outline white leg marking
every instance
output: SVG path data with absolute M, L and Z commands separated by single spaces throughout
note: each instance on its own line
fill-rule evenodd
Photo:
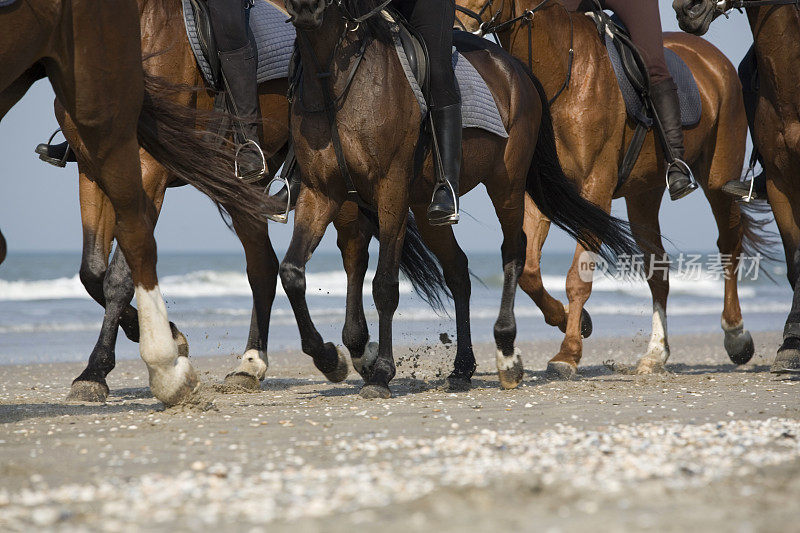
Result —
M 158 284 L 153 289 L 147 290 L 140 286 L 135 287 L 135 292 L 139 317 L 140 335 L 140 354 L 148 368 L 150 385 L 153 395 L 167 405 L 173 405 L 183 400 L 194 388 L 197 383 L 197 377 L 187 357 L 178 357 L 178 349 L 170 328 L 165 305 Z
M 653 358 L 657 358 L 662 363 L 666 363 L 669 356 L 669 346 L 667 340 L 667 325 L 666 312 L 660 304 L 654 304 L 653 308 L 652 325 L 652 331 L 647 353 L 644 357 Z
M 515 347 L 513 356 L 509 357 L 504 356 L 502 350 L 496 350 L 496 361 L 498 370 L 503 371 L 507 370 L 511 370 L 517 363 L 521 365 L 521 357 L 522 353 L 520 347 Z
M 263 380 L 268 369 L 268 357 L 265 351 L 250 349 L 245 352 L 242 358 L 242 360 L 235 372 L 242 372 L 253 375 L 259 380 Z
M 737 324 L 728 324 L 724 318 L 721 318 L 721 326 L 723 330 L 727 333 L 733 330 L 739 330 L 743 329 L 743 320 L 740 319 Z

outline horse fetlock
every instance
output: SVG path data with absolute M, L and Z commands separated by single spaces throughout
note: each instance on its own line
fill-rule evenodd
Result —
M 324 348 L 324 358 L 314 358 L 314 364 L 326 377 L 330 381 L 334 383 L 338 383 L 345 380 L 349 372 L 349 366 L 347 358 L 343 352 L 331 343 L 325 343 Z
M 357 373 L 366 381 L 368 381 L 374 369 L 374 365 L 377 360 L 379 351 L 379 345 L 375 342 L 369 342 L 363 351 L 361 356 L 356 356 L 351 354 L 351 358 L 353 366 Z
M 253 349 L 249 349 L 244 354 L 240 363 L 233 374 L 242 373 L 251 375 L 259 381 L 263 380 L 268 369 L 268 357 L 265 351 Z

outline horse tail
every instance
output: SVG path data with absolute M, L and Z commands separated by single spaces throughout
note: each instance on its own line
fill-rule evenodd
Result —
M 0 234 L 0 264 L 2 264 L 6 257 L 7 253 L 7 248 L 6 241 L 1 231 Z
M 259 225 L 267 223 L 267 215 L 281 213 L 285 207 L 267 196 L 261 187 L 245 183 L 234 175 L 234 149 L 232 143 L 199 128 L 198 123 L 212 119 L 213 113 L 201 111 L 184 106 L 174 101 L 173 96 L 188 88 L 173 84 L 159 77 L 145 73 L 145 93 L 137 131 L 139 144 L 175 177 L 194 187 L 211 199 L 223 215 L 227 213 L 243 222 Z
M 415 221 L 413 213 L 409 212 L 406 233 L 400 259 L 400 269 L 412 284 L 415 291 L 431 308 L 438 312 L 445 312 L 444 299 L 451 299 L 451 294 L 446 285 L 443 274 L 438 261 L 422 239 Z M 379 235 L 379 223 L 377 213 L 364 208 L 360 208 L 361 213 L 368 223 L 369 231 L 377 239 Z
M 549 104 L 542 85 L 526 66 L 519 62 L 520 65 L 533 81 L 542 103 L 542 113 L 538 139 L 526 183 L 526 190 L 536 205 L 544 215 L 574 238 L 585 248 L 598 254 L 609 262 L 615 262 L 618 255 L 639 255 L 641 251 L 632 234 L 630 223 L 612 216 L 596 205 L 583 198 L 574 184 L 565 176 L 558 156 Z
M 774 220 L 770 204 L 740 203 L 740 222 L 742 230 L 742 255 L 748 257 L 759 257 L 769 261 L 778 262 L 783 260 L 777 251 L 781 243 L 778 235 L 766 227 Z M 764 271 L 766 275 L 772 279 L 769 273 Z

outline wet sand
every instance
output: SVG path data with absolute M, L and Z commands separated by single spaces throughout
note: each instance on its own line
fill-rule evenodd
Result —
M 580 530 L 687 530 L 787 531 L 800 529 L 800 381 L 767 373 L 780 339 L 780 332 L 754 332 L 757 356 L 745 367 L 732 366 L 723 349 L 721 331 L 702 335 L 671 337 L 670 374 L 651 376 L 614 375 L 601 364 L 607 358 L 631 364 L 646 346 L 645 338 L 587 339 L 580 381 L 551 383 L 541 372 L 560 344 L 555 340 L 521 344 L 526 371 L 524 383 L 514 391 L 499 391 L 492 345 L 475 346 L 479 364 L 471 392 L 452 394 L 439 390 L 455 352 L 451 344 L 397 349 L 398 369 L 393 400 L 362 400 L 357 394 L 361 379 L 353 371 L 345 384 L 327 384 L 300 352 L 273 354 L 262 390 L 254 393 L 213 388 L 236 364 L 235 356 L 191 358 L 207 385 L 204 404 L 166 410 L 148 394 L 146 369 L 140 361 L 121 361 L 110 377 L 111 395 L 106 405 L 64 405 L 71 380 L 82 370 L 82 365 L 62 364 L 0 367 L 0 530 L 186 530 L 347 531 L 371 526 L 387 531 Z

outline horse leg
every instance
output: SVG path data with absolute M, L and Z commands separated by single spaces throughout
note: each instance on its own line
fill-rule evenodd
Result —
M 658 217 L 664 189 L 658 188 L 638 194 L 627 194 L 626 201 L 628 215 L 637 244 L 644 250 L 652 249 L 644 254 L 643 261 L 647 268 L 647 279 L 653 303 L 652 328 L 647 350 L 637 363 L 635 374 L 649 374 L 665 371 L 665 364 L 669 358 L 670 352 L 667 336 L 667 323 L 666 314 L 669 285 L 668 271 L 665 252 L 660 234 L 660 226 Z
M 303 352 L 311 356 L 316 367 L 331 381 L 335 383 L 343 381 L 347 377 L 348 365 L 346 358 L 331 342 L 325 343 L 313 323 L 305 297 L 306 287 L 305 267 L 307 263 L 323 236 L 327 227 L 334 218 L 341 205 L 318 190 L 310 187 L 304 187 L 299 198 L 295 213 L 295 224 L 291 241 L 285 257 L 279 268 L 280 279 L 295 315 L 300 335 Z
M 525 265 L 519 279 L 519 285 L 533 300 L 542 312 L 546 323 L 549 325 L 558 327 L 562 332 L 566 332 L 568 309 L 548 292 L 544 286 L 540 266 L 542 248 L 548 235 L 550 222 L 539 210 L 526 193 L 525 200 L 525 214 L 523 225 L 527 243 L 526 248 Z M 581 334 L 585 339 L 591 335 L 593 327 L 589 313 L 583 308 L 581 320 Z
M 389 383 L 395 375 L 396 369 L 393 353 L 392 321 L 399 302 L 399 270 L 400 258 L 408 215 L 408 204 L 407 191 L 401 191 L 396 185 L 400 180 L 387 177 L 384 190 L 379 192 L 377 203 L 379 207 L 379 242 L 380 246 L 378 262 L 372 288 L 373 299 L 379 315 L 379 345 L 378 356 L 359 394 L 365 398 L 391 398 Z
M 374 342 L 369 342 L 369 333 L 363 306 L 363 284 L 368 267 L 369 253 L 368 248 L 371 236 L 364 232 L 357 205 L 352 202 L 346 202 L 334 221 L 337 232 L 337 244 L 341 252 L 343 263 L 347 276 L 346 317 L 342 332 L 343 343 L 350 353 L 352 363 L 356 371 L 365 379 L 378 354 L 378 345 Z
M 457 332 L 457 347 L 453 370 L 445 382 L 445 389 L 451 391 L 467 391 L 471 385 L 471 379 L 477 367 L 471 339 L 470 308 L 471 284 L 469 274 L 467 257 L 458 244 L 451 227 L 432 227 L 427 220 L 426 206 L 415 206 L 414 211 L 420 233 L 429 249 L 435 254 L 442 268 L 445 281 L 454 301 Z
M 793 290 L 793 296 L 791 308 L 784 327 L 783 341 L 771 366 L 771 372 L 778 373 L 788 370 L 800 371 L 800 222 L 795 217 L 794 208 L 797 204 L 789 193 L 782 188 L 777 187 L 768 173 L 768 196 L 783 243 L 787 267 L 787 277 Z
M 743 326 L 743 321 L 738 294 L 738 266 L 741 259 L 743 231 L 743 224 L 748 222 L 741 215 L 739 206 L 732 197 L 719 189 L 703 188 L 709 201 L 717 224 L 719 235 L 717 243 L 720 255 L 731 259 L 724 261 L 725 276 L 724 285 L 724 305 L 721 320 L 721 326 L 724 332 L 724 346 L 731 361 L 738 365 L 747 363 L 753 356 L 755 351 L 754 342 L 750 333 Z M 716 157 L 711 165 L 723 164 L 728 158 Z M 729 177 L 737 174 L 732 171 L 723 175 Z
M 270 315 L 275 296 L 278 270 L 278 260 L 269 238 L 266 226 L 243 224 L 234 217 L 233 226 L 244 248 L 247 266 L 247 273 L 253 296 L 253 307 L 250 330 L 246 347 L 240 365 L 226 377 L 224 382 L 256 390 L 260 389 L 260 383 L 264 378 L 269 366 L 267 349 Z
M 523 229 L 524 207 L 524 189 L 514 192 L 506 183 L 502 185 L 494 181 L 486 182 L 487 191 L 493 203 L 503 234 L 501 249 L 504 275 L 500 311 L 494 326 L 494 334 L 496 345 L 496 361 L 500 383 L 503 389 L 514 389 L 522 382 L 524 372 L 520 349 L 515 347 L 515 340 L 517 331 L 514 310 L 515 296 L 519 278 L 525 265 L 526 239 Z

